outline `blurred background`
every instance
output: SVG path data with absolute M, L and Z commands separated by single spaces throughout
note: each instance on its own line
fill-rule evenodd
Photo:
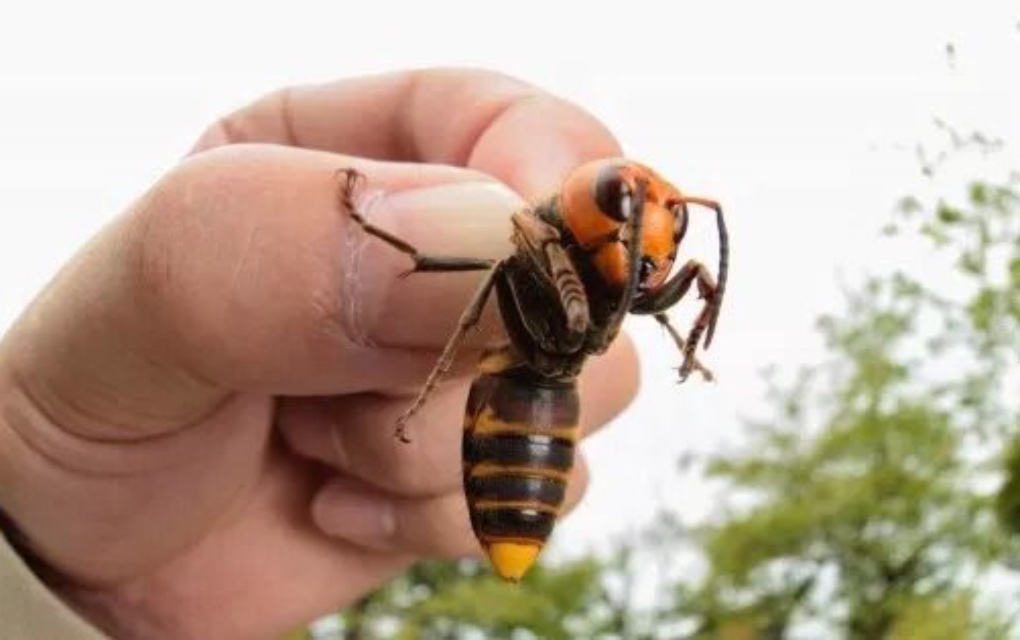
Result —
M 200 3 L 180 0 L 170 3 L 38 2 L 0 9 L 0 326 L 6 327 L 73 252 L 176 162 L 214 119 L 280 86 L 414 67 L 469 64 L 513 74 L 582 105 L 608 124 L 630 156 L 650 164 L 685 191 L 718 199 L 726 207 L 732 242 L 731 280 L 715 343 L 703 359 L 718 374 L 719 383 L 674 384 L 678 356 L 654 322 L 635 318 L 628 326 L 642 350 L 643 392 L 613 426 L 586 444 L 593 482 L 583 505 L 560 526 L 545 565 L 523 589 L 505 590 L 473 563 L 428 565 L 310 632 L 321 638 L 718 638 L 729 640 L 804 638 L 1020 638 L 1016 547 L 1008 525 L 1020 523 L 1020 479 L 1011 490 L 1010 453 L 1017 427 L 1017 364 L 1020 353 L 1020 87 L 1013 76 L 1020 62 L 1020 7 L 1010 1 L 712 2 L 390 2 Z M 687 253 L 715 265 L 715 237 L 709 217 L 695 223 Z M 693 316 L 693 303 L 673 314 L 682 327 Z

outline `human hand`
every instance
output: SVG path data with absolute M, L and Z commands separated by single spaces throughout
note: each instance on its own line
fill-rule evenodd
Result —
M 615 141 L 599 123 L 575 107 L 506 77 L 470 71 L 431 71 L 381 76 L 277 92 L 213 125 L 189 156 L 74 258 L 16 323 L 0 345 L 0 501 L 49 584 L 88 618 L 112 634 L 135 638 L 270 638 L 351 602 L 422 558 L 477 554 L 461 493 L 459 439 L 470 366 L 497 323 L 490 316 L 478 340 L 461 354 L 460 366 L 410 426 L 413 442 L 407 446 L 394 439 L 392 425 L 430 369 L 480 277 L 475 274 L 397 276 L 408 268 L 406 257 L 367 237 L 347 220 L 337 201 L 336 169 L 352 167 L 369 177 L 363 207 L 372 221 L 429 250 L 496 258 L 509 250 L 509 215 L 524 203 L 491 175 L 532 201 L 550 192 L 568 170 L 587 159 L 620 154 Z M 636 360 L 630 342 L 621 338 L 605 357 L 593 359 L 581 379 L 582 419 L 588 430 L 604 423 L 625 405 L 636 389 Z M 571 481 L 568 505 L 575 504 L 587 480 L 582 462 Z

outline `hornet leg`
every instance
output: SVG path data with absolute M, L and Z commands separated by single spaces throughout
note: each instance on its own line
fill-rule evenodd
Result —
M 412 405 L 397 421 L 395 434 L 404 443 L 411 442 L 407 435 L 407 423 L 426 402 L 432 392 L 453 364 L 456 353 L 470 329 L 476 326 L 497 278 L 502 274 L 501 263 L 496 263 L 480 285 L 468 307 L 464 310 L 455 331 L 446 344 L 441 355 Z
M 695 351 L 703 334 L 711 325 L 717 313 L 717 288 L 714 280 L 706 267 L 698 261 L 691 260 L 659 290 L 651 295 L 640 298 L 633 306 L 631 312 L 639 314 L 654 314 L 663 312 L 678 302 L 688 291 L 693 283 L 697 283 L 700 298 L 704 299 L 705 303 L 688 334 L 683 347 L 684 359 L 680 369 L 681 379 L 685 379 L 695 368 Z
M 409 256 L 414 261 L 414 267 L 403 275 L 419 272 L 446 272 L 487 270 L 492 268 L 496 261 L 491 259 L 427 255 L 420 253 L 415 247 L 385 230 L 373 225 L 365 219 L 354 204 L 353 199 L 354 192 L 364 179 L 363 175 L 353 169 L 342 169 L 337 172 L 337 176 L 340 181 L 340 197 L 341 203 L 351 217 L 362 229 L 366 233 L 384 242 L 399 251 Z
M 502 272 L 499 262 L 489 259 L 423 255 L 412 245 L 388 232 L 369 223 L 357 209 L 353 201 L 354 193 L 364 179 L 364 175 L 353 169 L 347 168 L 337 171 L 336 176 L 340 183 L 340 199 L 343 207 L 364 232 L 382 241 L 411 258 L 415 266 L 404 275 L 416 272 L 448 272 L 489 270 L 473 299 L 460 318 L 457 329 L 448 341 L 440 357 L 412 405 L 397 421 L 395 435 L 403 442 L 411 442 L 406 434 L 406 426 L 411 417 L 424 405 L 431 393 L 452 365 L 456 354 L 468 330 L 476 325 L 494 284 L 496 275 Z
M 668 317 L 665 312 L 654 313 L 654 319 L 658 321 L 673 339 L 678 349 L 685 354 L 685 360 L 679 369 L 681 383 L 694 371 L 698 371 L 705 381 L 714 381 L 714 373 L 693 356 L 690 360 L 686 359 L 686 351 L 685 341 L 677 330 L 672 325 Z

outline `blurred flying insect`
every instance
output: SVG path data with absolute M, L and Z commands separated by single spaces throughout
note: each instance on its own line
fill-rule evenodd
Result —
M 406 426 L 450 368 L 466 333 L 477 324 L 490 294 L 495 290 L 509 342 L 484 353 L 467 401 L 462 448 L 464 486 L 473 531 L 502 579 L 518 582 L 532 565 L 551 533 L 562 504 L 579 434 L 579 404 L 576 379 L 589 355 L 603 353 L 617 336 L 626 313 L 651 315 L 667 330 L 684 356 L 678 372 L 682 382 L 696 369 L 708 381 L 713 374 L 696 359 L 696 348 L 703 337 L 705 349 L 711 344 L 725 288 L 728 265 L 728 239 L 721 206 L 712 200 L 686 196 L 646 166 L 622 158 L 589 162 L 570 172 L 559 193 L 512 216 L 514 253 L 502 261 L 421 254 L 411 245 L 368 222 L 354 207 L 353 195 L 363 176 L 351 169 L 340 170 L 342 204 L 364 231 L 408 255 L 414 262 L 413 272 L 486 271 L 486 275 L 415 401 L 397 422 L 396 436 L 407 443 Z M 690 205 L 700 205 L 715 211 L 719 242 L 718 281 L 699 261 L 691 260 L 670 277 L 680 243 L 687 232 Z M 704 304 L 685 340 L 671 324 L 665 312 L 688 292 L 694 283 Z

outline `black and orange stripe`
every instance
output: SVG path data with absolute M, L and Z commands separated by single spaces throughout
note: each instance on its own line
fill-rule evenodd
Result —
M 578 433 L 579 403 L 575 379 L 555 380 L 544 377 L 525 367 L 514 367 L 504 371 L 483 373 L 473 383 L 467 405 L 463 443 L 464 484 L 472 526 L 477 537 L 485 548 L 503 542 L 543 546 L 552 531 L 566 492 L 566 484 L 573 466 Z

